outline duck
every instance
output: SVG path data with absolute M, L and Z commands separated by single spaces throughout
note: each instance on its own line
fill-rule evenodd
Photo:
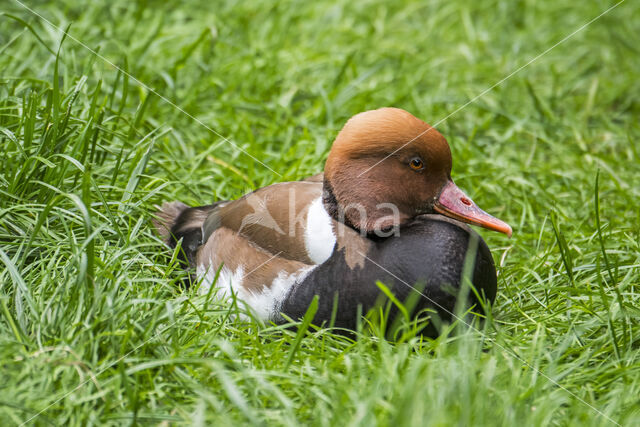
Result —
M 234 297 L 254 316 L 266 322 L 283 323 L 290 319 L 299 320 L 304 316 L 313 300 L 318 299 L 312 322 L 353 331 L 367 312 L 379 306 L 388 296 L 384 287 L 400 302 L 409 301 L 412 295 L 419 298 L 411 307 L 411 316 L 427 312 L 451 322 L 458 300 L 483 311 L 481 300 L 493 302 L 497 292 L 497 275 L 491 252 L 483 239 L 468 225 L 474 225 L 511 236 L 512 230 L 508 224 L 484 211 L 454 183 L 451 177 L 452 157 L 448 141 L 437 130 L 403 109 L 386 107 L 360 113 L 349 119 L 333 141 L 323 172 L 303 180 L 277 183 L 250 192 L 235 200 L 222 200 L 203 206 L 191 207 L 179 201 L 165 202 L 154 216 L 154 226 L 163 241 L 172 251 L 179 247 L 179 259 L 193 274 L 200 293 L 210 293 L 214 287 L 219 298 Z M 391 303 L 390 319 L 407 311 Z M 466 271 L 474 289 L 462 283 Z M 432 327 L 427 335 L 438 335 Z

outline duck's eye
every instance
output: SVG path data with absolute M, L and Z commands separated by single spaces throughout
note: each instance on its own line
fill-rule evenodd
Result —
M 409 163 L 410 166 L 413 170 L 418 171 L 422 170 L 424 167 L 423 161 L 419 157 L 415 157 L 411 159 Z

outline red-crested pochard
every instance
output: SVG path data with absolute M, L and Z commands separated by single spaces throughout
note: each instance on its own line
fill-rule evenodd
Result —
M 235 201 L 222 201 L 203 207 L 189 207 L 179 202 L 165 203 L 157 215 L 156 228 L 172 249 L 181 241 L 181 257 L 188 267 L 195 269 L 201 293 L 216 285 L 221 296 L 234 294 L 262 319 L 280 322 L 283 314 L 293 318 L 301 318 L 315 295 L 319 295 L 319 307 L 313 323 L 320 324 L 333 318 L 337 327 L 354 328 L 360 313 L 365 313 L 379 301 L 378 280 L 390 286 L 398 299 L 405 300 L 412 292 L 420 292 L 421 300 L 413 309 L 433 308 L 444 318 L 449 318 L 456 302 L 455 290 L 460 288 L 467 249 L 474 241 L 475 263 L 470 278 L 477 291 L 492 302 L 496 293 L 496 274 L 491 255 L 485 243 L 464 222 L 511 235 L 511 228 L 505 223 L 484 212 L 454 184 L 451 178 L 452 159 L 448 143 L 438 131 L 406 111 L 395 108 L 383 108 L 361 113 L 351 118 L 336 137 L 326 162 L 324 173 L 302 181 L 278 183 L 256 190 Z

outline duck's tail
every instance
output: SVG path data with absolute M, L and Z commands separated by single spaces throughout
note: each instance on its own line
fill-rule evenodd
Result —
M 185 268 L 191 267 L 195 267 L 196 252 L 203 242 L 202 228 L 203 224 L 210 212 L 225 201 L 219 201 L 209 205 L 197 207 L 190 207 L 181 202 L 175 201 L 173 202 L 165 202 L 159 209 L 152 221 L 157 232 L 164 242 L 168 244 L 171 249 L 175 249 L 179 241 L 182 240 L 179 258 L 182 262 Z

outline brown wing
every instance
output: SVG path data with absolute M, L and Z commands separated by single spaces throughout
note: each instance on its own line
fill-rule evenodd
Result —
M 317 264 L 311 258 L 313 250 L 305 240 L 305 232 L 317 225 L 313 215 L 308 219 L 309 212 L 318 213 L 317 204 L 322 195 L 322 182 L 300 181 L 276 184 L 263 188 L 218 208 L 209 214 L 203 226 L 204 245 L 198 250 L 196 263 L 200 271 L 215 271 L 223 264 L 228 271 L 240 275 L 235 280 L 242 283 L 242 289 L 257 292 L 264 287 L 271 288 L 275 279 L 283 274 L 293 275 L 307 270 Z M 316 232 L 315 236 L 323 250 L 331 250 L 335 246 L 344 256 L 350 269 L 364 267 L 364 256 L 372 245 L 371 241 L 354 230 L 325 216 L 326 233 Z M 316 208 L 310 209 L 315 200 Z M 316 239 L 311 239 L 313 247 Z
M 279 253 L 281 257 L 311 265 L 313 263 L 306 252 L 304 237 L 307 215 L 311 202 L 322 196 L 322 184 L 318 182 L 299 181 L 276 184 L 255 191 L 212 212 L 204 223 L 204 241 L 206 242 L 217 229 L 224 228 L 236 233 L 247 240 L 250 245 L 260 248 L 272 254 Z

